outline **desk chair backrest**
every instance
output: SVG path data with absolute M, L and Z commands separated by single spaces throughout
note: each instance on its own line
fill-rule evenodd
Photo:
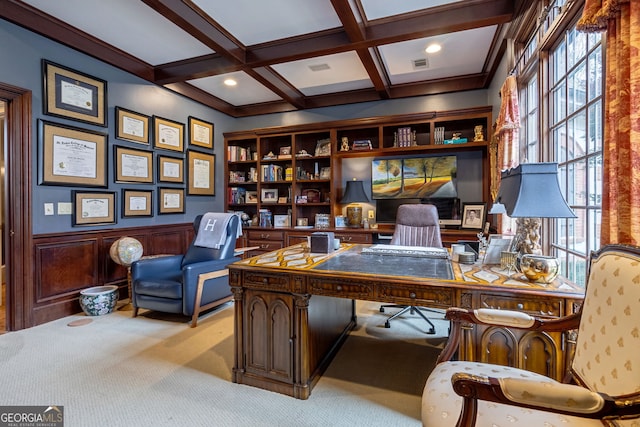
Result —
M 195 246 L 194 244 L 200 225 L 202 215 L 198 215 L 195 219 L 193 225 L 195 234 L 193 239 L 183 258 L 182 266 L 198 262 L 222 259 L 232 258 L 234 255 L 239 217 L 233 213 L 227 227 L 225 243 L 218 249 Z
M 417 246 L 430 247 L 442 247 L 438 213 L 436 207 L 430 204 L 403 204 L 398 207 L 396 218 L 395 230 L 391 240 L 391 245 Z

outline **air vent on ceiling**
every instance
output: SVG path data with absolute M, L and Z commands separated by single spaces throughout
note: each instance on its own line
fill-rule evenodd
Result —
M 328 64 L 324 63 L 320 64 L 312 65 L 309 65 L 309 69 L 314 72 L 328 70 L 330 69 L 330 66 Z
M 426 58 L 419 58 L 421 59 L 416 59 L 412 60 L 413 68 L 415 69 L 419 69 L 428 68 L 429 66 L 428 59 Z

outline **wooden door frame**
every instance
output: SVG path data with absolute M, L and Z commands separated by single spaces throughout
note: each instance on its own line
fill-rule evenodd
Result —
M 32 209 L 32 91 L 5 84 L 0 82 L 0 99 L 7 101 L 6 116 L 7 137 L 5 141 L 5 185 L 4 192 L 5 225 L 3 239 L 5 246 L 6 281 L 7 331 L 19 330 L 34 326 L 34 275 Z

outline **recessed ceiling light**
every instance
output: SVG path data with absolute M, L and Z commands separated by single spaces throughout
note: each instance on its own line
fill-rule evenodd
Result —
M 435 53 L 441 50 L 441 45 L 435 43 L 430 45 L 424 50 L 428 53 Z
M 237 85 L 237 81 L 233 79 L 229 78 L 225 80 L 224 79 L 224 84 L 228 86 L 235 86 Z
M 328 64 L 324 63 L 321 64 L 309 65 L 308 68 L 312 71 L 316 72 L 320 71 L 329 70 L 330 68 L 330 67 Z

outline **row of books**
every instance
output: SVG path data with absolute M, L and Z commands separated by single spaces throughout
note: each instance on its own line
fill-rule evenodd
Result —
M 416 145 L 415 131 L 412 131 L 411 127 L 400 127 L 395 134 L 395 138 L 394 145 L 396 147 L 407 147 Z
M 228 145 L 227 150 L 227 156 L 228 160 L 233 162 L 236 161 L 246 161 L 251 159 L 251 153 L 250 149 L 244 147 Z
M 283 167 L 279 165 L 271 164 L 267 164 L 265 165 L 261 165 L 261 170 L 262 182 L 266 182 L 281 181 L 283 180 Z
M 241 204 L 245 203 L 246 199 L 246 190 L 242 187 L 228 187 L 228 200 L 230 204 Z

